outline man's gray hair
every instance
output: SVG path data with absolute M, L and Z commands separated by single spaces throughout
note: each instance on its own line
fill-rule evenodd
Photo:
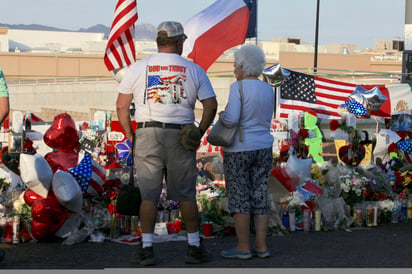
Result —
M 260 76 L 262 73 L 266 64 L 265 55 L 262 49 L 254 45 L 245 45 L 235 51 L 234 56 L 234 61 L 236 66 L 242 66 L 242 70 L 245 76 Z

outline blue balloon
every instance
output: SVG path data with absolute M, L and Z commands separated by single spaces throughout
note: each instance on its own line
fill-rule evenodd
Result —
M 368 110 L 362 104 L 358 102 L 353 100 L 348 100 L 350 101 L 345 101 L 345 103 L 344 103 L 349 111 L 351 113 L 357 116 L 364 116 L 368 114 Z
M 126 139 L 125 141 L 116 144 L 117 154 L 119 163 L 126 163 L 127 166 L 132 166 L 133 162 L 132 149 L 132 144 L 129 139 Z

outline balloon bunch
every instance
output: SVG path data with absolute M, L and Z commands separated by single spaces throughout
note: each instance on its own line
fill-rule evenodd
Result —
M 384 95 L 380 92 L 379 87 L 375 87 L 370 90 L 365 89 L 363 86 L 357 85 L 354 92 L 349 95 L 349 100 L 346 101 L 339 107 L 347 110 L 358 117 L 367 116 L 371 114 L 370 112 L 378 112 L 382 105 L 387 99 Z
M 61 205 L 52 192 L 45 198 L 39 195 L 31 189 L 27 189 L 24 193 L 24 200 L 27 205 L 31 207 L 32 221 L 31 228 L 31 232 L 34 238 L 38 240 L 44 240 L 53 235 L 63 224 L 68 216 L 69 212 Z
M 43 240 L 51 236 L 62 226 L 69 215 L 75 213 L 80 213 L 83 206 L 83 193 L 81 187 L 85 184 L 89 185 L 92 180 L 92 176 L 82 178 L 78 180 L 70 171 L 78 165 L 79 153 L 79 139 L 75 123 L 68 113 L 56 115 L 51 126 L 45 133 L 43 137 L 44 142 L 54 150 L 43 157 L 39 155 L 20 154 L 19 165 L 22 180 L 27 187 L 24 194 L 24 200 L 31 208 L 32 221 L 31 232 L 34 238 L 38 240 Z M 104 178 L 95 178 L 95 185 L 100 188 L 104 183 Z M 99 171 L 101 173 L 105 176 L 104 172 Z M 92 168 L 90 164 L 90 171 Z

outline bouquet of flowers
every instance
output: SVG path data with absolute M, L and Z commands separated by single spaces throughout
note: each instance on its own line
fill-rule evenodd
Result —
M 341 196 L 347 204 L 352 208 L 354 204 L 362 202 L 364 200 L 363 191 L 365 190 L 368 183 L 368 179 L 364 176 L 363 176 L 353 169 L 348 174 L 340 176 L 341 184 Z
M 368 184 L 365 186 L 365 190 L 363 191 L 363 195 L 366 201 L 381 201 L 389 199 L 394 201 L 394 193 L 390 184 L 389 177 L 385 174 L 381 168 L 375 166 L 367 169 L 360 167 L 357 168 L 357 171 L 368 179 Z
M 198 205 L 202 221 L 207 221 L 212 222 L 216 224 L 225 225 L 225 217 L 230 215 L 227 208 L 225 202 L 227 199 L 227 195 L 224 181 L 217 180 L 209 183 L 207 188 L 198 192 L 197 197 Z

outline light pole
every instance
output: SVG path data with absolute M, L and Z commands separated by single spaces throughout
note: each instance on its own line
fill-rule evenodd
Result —
M 318 48 L 318 40 L 319 22 L 319 12 L 320 0 L 317 0 L 316 17 L 315 35 L 315 40 L 314 57 L 314 72 L 317 72 L 317 66 Z
M 412 29 L 412 0 L 405 0 L 405 14 L 404 37 L 404 49 L 402 55 L 402 72 L 401 83 L 412 83 L 412 41 L 411 37 Z

